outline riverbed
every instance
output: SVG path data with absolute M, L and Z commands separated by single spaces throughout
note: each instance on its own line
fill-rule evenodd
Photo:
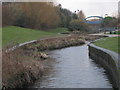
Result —
M 30 87 L 33 88 L 112 88 L 112 86 L 106 74 L 104 69 L 97 64 L 91 59 L 89 57 L 88 52 L 88 46 L 85 44 L 86 45 L 70 47 L 56 50 L 55 50 L 47 52 L 48 54 L 51 58 L 50 60 L 46 61 L 45 66 L 45 70 L 44 74 L 40 80 L 37 80 L 33 86 Z

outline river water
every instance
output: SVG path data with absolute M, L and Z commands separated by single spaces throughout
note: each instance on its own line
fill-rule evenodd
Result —
M 52 59 L 47 61 L 46 62 L 45 72 L 42 78 L 41 79 L 36 81 L 32 88 L 112 88 L 112 86 L 109 81 L 107 76 L 104 72 L 106 71 L 103 68 L 96 64 L 95 64 L 93 60 L 89 58 L 88 51 L 88 46 L 86 45 L 81 45 L 83 46 L 78 46 L 72 47 L 56 50 L 55 50 L 48 52 L 48 53 Z

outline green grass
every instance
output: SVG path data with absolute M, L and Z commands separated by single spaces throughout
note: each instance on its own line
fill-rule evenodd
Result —
M 21 43 L 33 40 L 39 39 L 45 37 L 49 37 L 58 36 L 58 33 L 64 32 L 68 29 L 64 28 L 61 28 L 50 30 L 50 32 L 44 31 L 40 30 L 42 31 L 38 30 L 36 30 L 25 28 L 24 28 L 13 26 L 6 26 L 8 27 L 3 27 L 2 30 L 2 45 L 4 46 L 12 42 L 15 43 Z
M 50 32 L 58 34 L 56 33 L 65 33 L 69 32 L 68 29 L 69 28 L 58 28 L 50 30 Z
M 106 37 L 108 38 L 104 38 L 93 43 L 96 45 L 103 48 L 108 49 L 112 51 L 116 52 L 120 54 L 120 49 L 117 47 L 120 47 L 120 44 L 118 44 L 118 39 L 119 41 L 118 37 Z

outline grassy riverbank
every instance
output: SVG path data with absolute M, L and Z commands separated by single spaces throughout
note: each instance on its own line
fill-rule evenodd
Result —
M 47 39 L 41 40 L 39 40 L 36 42 L 23 46 L 22 47 L 10 52 L 6 53 L 4 49 L 3 51 L 2 58 L 3 62 L 2 63 L 3 68 L 2 73 L 2 82 L 3 86 L 13 88 L 24 87 L 24 86 L 34 82 L 37 79 L 43 74 L 44 70 L 44 63 L 45 61 L 41 58 L 40 53 L 45 50 L 50 50 L 62 48 L 70 46 L 81 45 L 85 43 L 85 40 L 94 40 L 100 38 L 100 36 L 78 35 L 80 34 L 70 35 L 64 36 L 57 34 L 60 33 L 64 33 L 68 32 L 66 28 L 57 28 L 53 30 L 47 31 L 41 31 L 24 28 L 12 26 L 8 26 L 10 27 L 4 27 L 2 31 L 2 36 L 3 44 L 4 46 L 11 42 L 21 43 L 40 38 L 47 37 Z M 54 37 L 56 36 L 61 36 L 63 37 Z M 49 61 L 49 58 L 48 59 Z
M 15 51 L 7 53 L 4 52 L 3 55 L 3 69 L 2 73 L 3 77 L 3 82 L 2 80 L 4 86 L 7 87 L 16 88 L 20 87 L 24 87 L 24 86 L 33 82 L 37 79 L 43 74 L 44 70 L 44 64 L 45 60 L 42 59 L 40 55 L 40 52 L 44 50 L 50 50 L 55 49 L 62 48 L 70 46 L 81 45 L 85 43 L 84 40 L 94 40 L 100 38 L 99 36 L 91 36 L 85 35 L 87 36 L 77 35 L 70 35 L 72 36 L 63 37 L 51 38 L 43 40 L 37 41 L 39 42 L 32 43 L 17 49 Z M 48 60 L 51 58 L 46 59 Z
M 23 86 L 31 83 L 35 81 L 34 80 L 38 79 L 42 74 L 44 70 L 43 66 L 44 66 L 43 62 L 45 61 L 41 59 L 40 52 L 49 48 L 50 49 L 58 48 L 62 48 L 63 46 L 67 46 L 65 47 L 72 45 L 79 45 L 84 44 L 84 41 L 79 37 L 73 36 L 75 37 L 71 36 L 69 37 L 65 37 L 53 38 L 49 39 L 41 40 L 39 42 L 32 44 L 24 46 L 26 47 L 19 48 L 14 51 L 6 53 L 4 51 L 2 58 L 3 56 L 3 74 L 2 72 L 3 77 L 3 81 L 2 81 L 4 86 L 12 88 L 25 87 Z M 36 46 L 40 48 L 37 50 Z M 31 47 L 33 48 L 30 48 Z
M 25 28 L 23 28 L 15 26 L 6 26 L 8 27 L 3 27 L 2 30 L 2 44 L 3 46 L 7 45 L 11 43 L 22 43 L 27 42 L 32 40 L 36 40 L 41 38 L 48 37 L 60 36 L 61 35 L 57 33 L 64 33 L 69 31 L 65 28 L 59 28 L 53 29 L 48 31 L 36 30 Z
M 120 49 L 117 47 L 120 47 L 120 44 L 118 44 L 119 39 L 117 38 L 119 37 L 106 37 L 108 38 L 104 38 L 93 43 L 96 45 L 103 48 L 108 49 L 112 51 L 116 52 L 120 54 Z
M 22 47 L 23 48 L 27 50 L 32 50 L 33 51 L 38 50 L 36 51 L 50 50 L 56 49 L 63 48 L 71 46 L 80 45 L 85 43 L 85 40 L 90 41 L 103 37 L 101 36 L 96 36 L 84 35 L 74 34 L 76 35 L 71 35 L 64 37 L 66 36 L 62 37 L 50 38 L 44 40 L 40 40 L 34 43 L 31 43 Z

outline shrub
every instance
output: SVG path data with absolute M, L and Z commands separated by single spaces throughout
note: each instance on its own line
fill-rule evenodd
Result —
M 82 32 L 86 31 L 84 32 L 88 31 L 89 28 L 88 23 L 87 25 L 84 21 L 80 20 L 76 19 L 78 20 L 73 20 L 70 22 L 69 29 L 71 31 L 84 31 Z
M 110 31 L 110 34 L 112 34 L 112 31 Z
M 16 88 L 23 87 L 23 85 L 31 83 L 36 79 L 39 78 L 40 75 L 42 75 L 43 68 L 42 63 L 41 61 L 35 60 L 32 56 L 30 57 L 29 55 L 29 57 L 25 55 L 24 51 L 20 49 L 16 49 L 16 50 L 8 52 L 7 53 L 3 51 L 2 56 L 2 83 L 4 87 L 9 88 Z
M 115 31 L 113 34 L 117 34 Z

